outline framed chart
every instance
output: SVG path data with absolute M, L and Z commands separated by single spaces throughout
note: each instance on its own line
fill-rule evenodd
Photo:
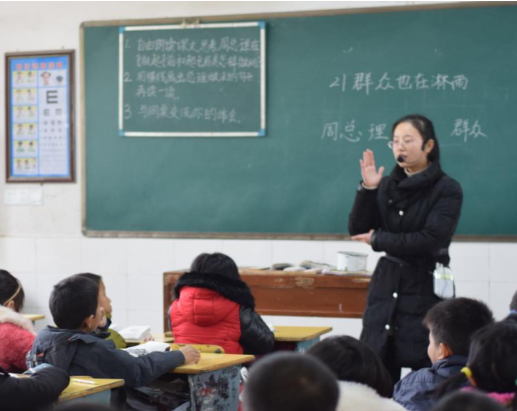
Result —
M 6 81 L 6 182 L 71 182 L 75 180 L 74 171 L 74 75 L 74 50 L 63 51 L 6 53 L 5 57 Z

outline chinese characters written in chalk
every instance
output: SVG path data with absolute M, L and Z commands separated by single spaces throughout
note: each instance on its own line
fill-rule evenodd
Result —
M 321 139 L 326 139 L 336 141 L 341 140 L 352 143 L 357 143 L 361 141 L 383 140 L 387 142 L 390 140 L 389 131 L 386 123 L 369 123 L 365 128 L 357 129 L 355 119 L 348 121 L 342 126 L 336 121 L 325 124 L 321 135 Z M 453 129 L 449 135 L 462 137 L 466 144 L 469 137 L 474 138 L 483 137 L 488 138 L 488 135 L 483 132 L 479 120 L 461 119 L 455 119 Z
M 329 88 L 334 88 L 344 93 L 347 89 L 359 92 L 364 92 L 367 96 L 374 92 L 394 90 L 423 90 L 430 89 L 443 91 L 446 90 L 466 90 L 468 86 L 468 78 L 462 74 L 455 75 L 439 74 L 433 75 L 429 77 L 421 73 L 415 75 L 403 74 L 392 76 L 386 72 L 378 78 L 374 78 L 371 72 L 359 72 L 351 75 L 343 74 L 335 77 L 333 81 L 329 84 Z
M 188 120 L 202 120 L 210 122 L 217 122 L 222 124 L 231 123 L 240 123 L 235 109 L 207 107 L 180 107 L 175 105 L 171 106 L 164 104 L 159 105 L 140 105 L 138 112 L 136 114 L 140 117 L 146 119 L 152 119 L 156 120 L 163 119 L 179 120 L 183 119 Z M 127 120 L 133 116 L 130 106 L 126 106 L 125 115 Z
M 478 120 L 477 119 L 472 122 L 468 119 L 456 119 L 455 121 L 454 128 L 450 136 L 456 136 L 463 137 L 464 142 L 466 143 L 469 137 L 473 138 L 475 139 L 479 137 L 483 137 L 487 138 L 488 137 L 482 130 Z

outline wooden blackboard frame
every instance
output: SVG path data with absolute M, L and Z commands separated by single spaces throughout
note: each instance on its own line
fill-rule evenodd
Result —
M 107 238 L 173 238 L 196 239 L 210 238 L 215 239 L 280 239 L 303 240 L 347 240 L 351 237 L 347 234 L 309 234 L 277 233 L 231 233 L 209 232 L 178 232 L 90 230 L 86 226 L 86 145 L 85 82 L 84 29 L 90 27 L 172 24 L 195 24 L 215 22 L 229 22 L 237 20 L 263 20 L 279 18 L 329 16 L 336 15 L 382 13 L 414 11 L 460 9 L 487 7 L 506 7 L 515 6 L 516 2 L 494 2 L 484 1 L 482 2 L 470 2 L 401 6 L 395 6 L 368 8 L 317 10 L 294 12 L 268 13 L 210 16 L 122 20 L 100 21 L 91 21 L 82 23 L 80 29 L 81 81 L 81 112 L 82 171 L 82 232 L 86 237 Z M 455 235 L 453 241 L 468 242 L 517 242 L 517 235 Z

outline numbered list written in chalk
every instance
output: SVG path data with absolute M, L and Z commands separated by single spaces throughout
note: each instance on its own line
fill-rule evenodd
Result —
M 119 42 L 119 134 L 125 137 L 249 137 L 264 136 L 266 126 L 265 107 L 265 22 L 253 23 L 150 26 L 134 26 L 120 27 Z

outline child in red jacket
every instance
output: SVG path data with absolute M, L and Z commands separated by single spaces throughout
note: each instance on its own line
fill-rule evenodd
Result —
M 274 345 L 274 335 L 254 309 L 255 305 L 254 298 L 248 286 L 241 279 L 235 262 L 229 257 L 220 253 L 207 254 L 203 253 L 193 261 L 190 271 L 183 274 L 176 283 L 174 290 L 175 299 L 170 307 L 170 316 L 172 331 L 176 343 L 207 344 L 213 344 L 221 346 L 227 354 L 265 354 L 271 351 Z
M 32 347 L 35 337 L 34 329 L 31 322 L 19 313 L 23 306 L 24 300 L 24 291 L 19 281 L 8 272 L 0 269 L 0 367 L 11 373 L 23 372 L 27 369 L 26 362 L 26 354 Z

